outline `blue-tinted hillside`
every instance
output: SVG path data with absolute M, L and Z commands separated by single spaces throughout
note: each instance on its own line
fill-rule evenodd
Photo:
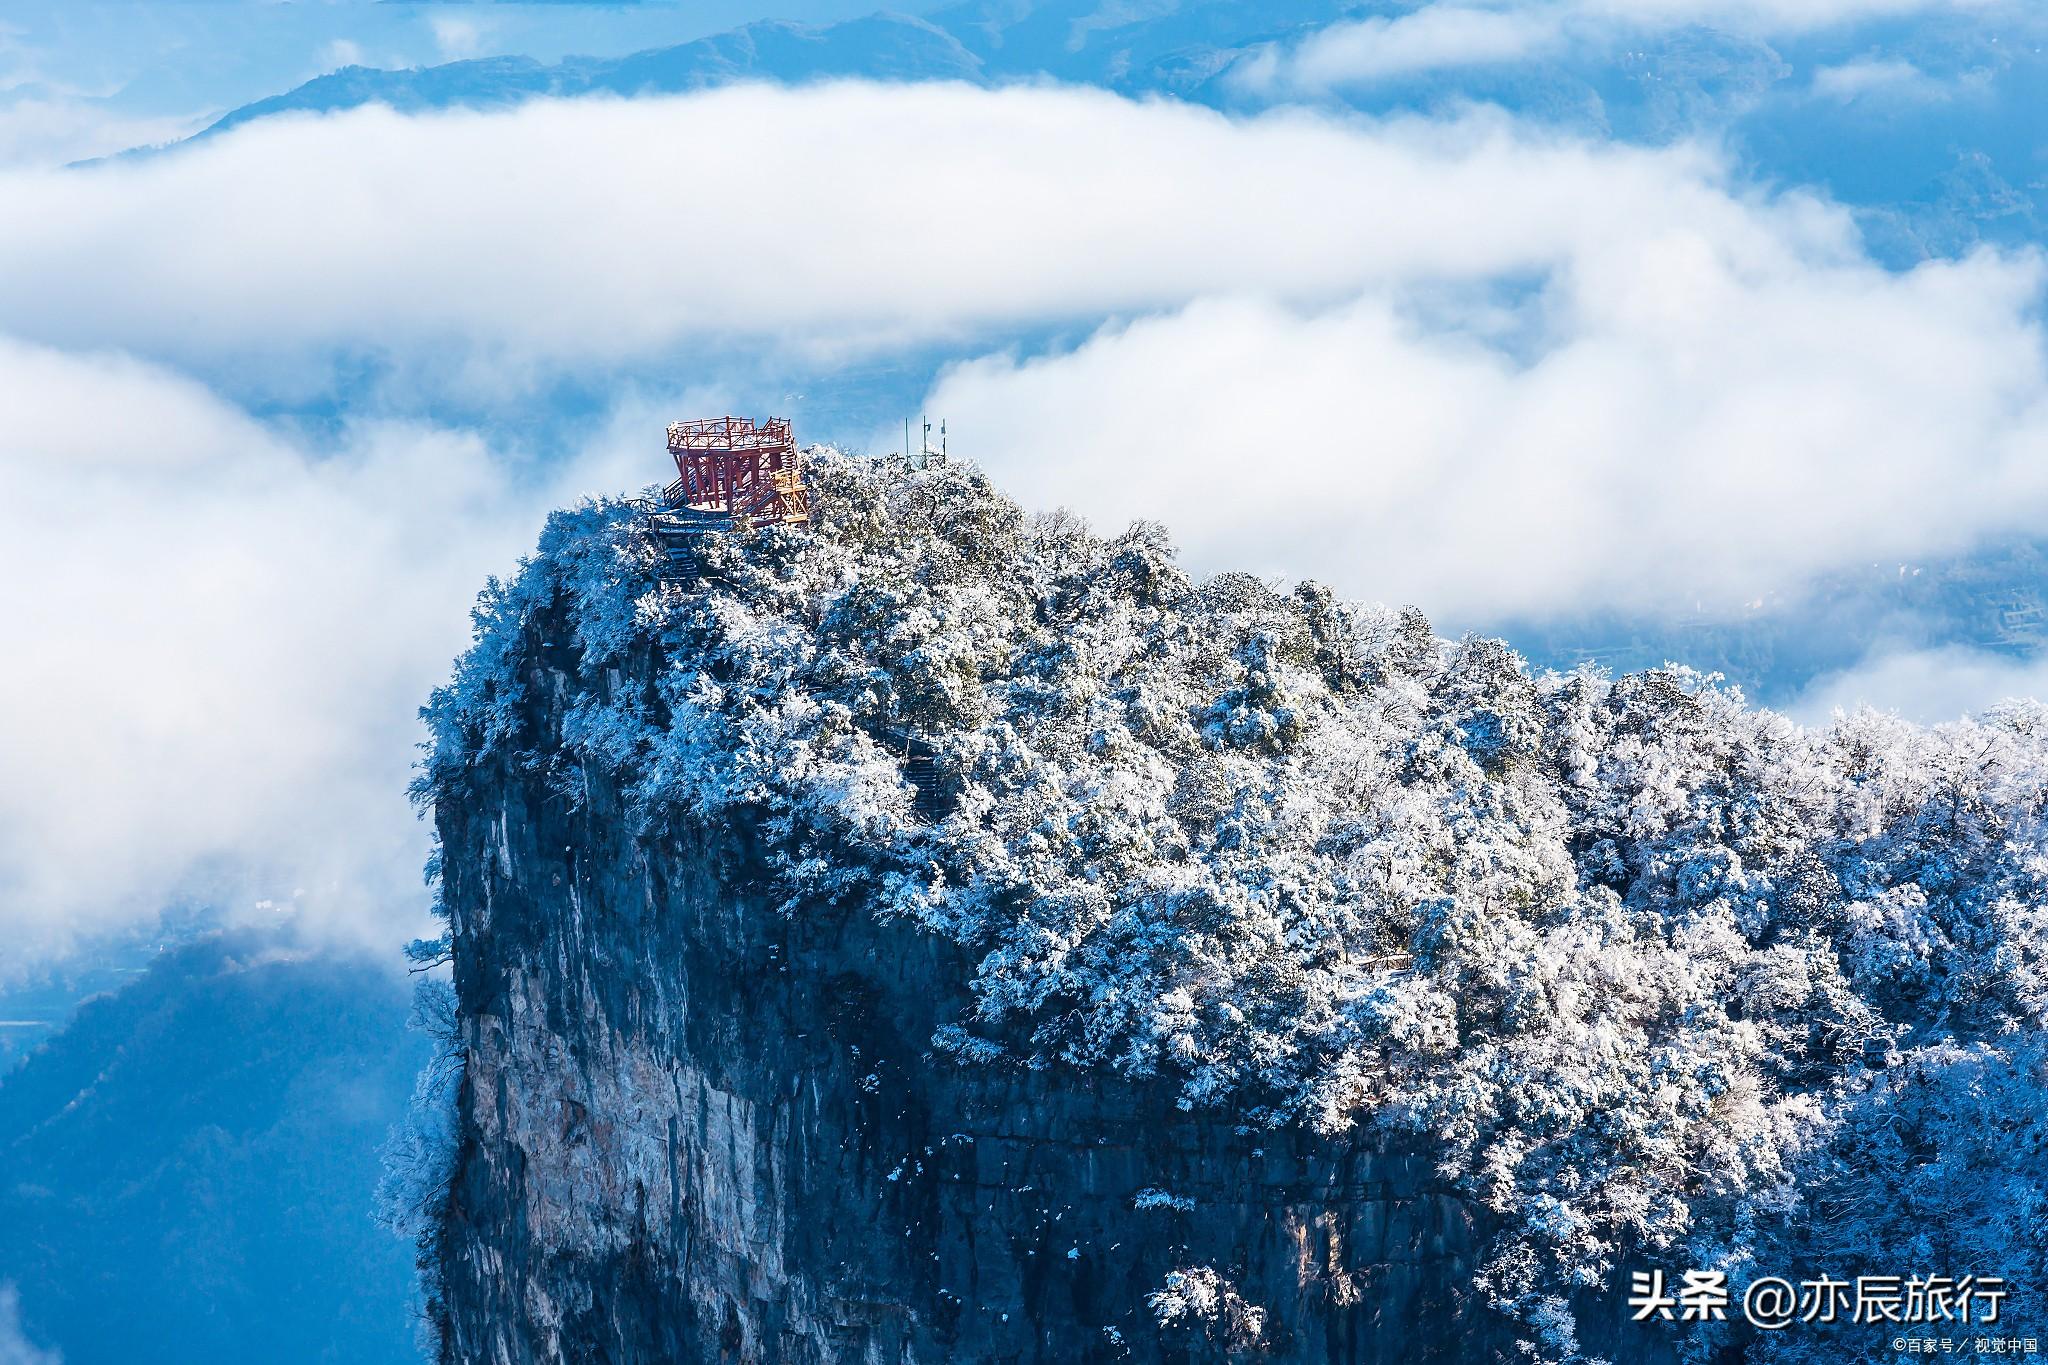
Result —
M 29 1340 L 60 1350 L 67 1365 L 330 1361 L 361 1365 L 412 1360 L 410 1251 L 371 1219 L 381 1143 L 403 1106 L 423 1050 L 405 1030 L 406 983 L 369 965 L 286 956 L 256 937 L 218 937 L 165 954 L 132 986 L 84 1004 L 72 1024 L 0 1081 L 0 1228 L 0 1280 L 17 1283 Z

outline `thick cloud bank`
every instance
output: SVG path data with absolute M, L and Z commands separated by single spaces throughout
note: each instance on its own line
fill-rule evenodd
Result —
M 530 542 L 543 508 L 586 489 L 631 487 L 660 473 L 660 421 L 723 399 L 621 407 L 579 452 L 504 452 L 473 432 L 353 415 L 333 438 L 306 439 L 206 387 L 287 371 L 354 414 L 334 358 L 376 352 L 420 391 L 573 379 L 606 393 L 614 366 L 649 366 L 675 346 L 739 342 L 804 364 L 939 343 L 972 357 L 943 374 L 929 403 L 965 452 L 1031 505 L 1068 504 L 1112 531 L 1134 516 L 1166 520 L 1199 571 L 1238 566 L 1326 579 L 1351 596 L 1420 603 L 1435 616 L 1734 606 L 1843 564 L 1952 551 L 2048 514 L 2039 261 L 1994 253 L 1888 273 L 1868 259 L 1847 215 L 1805 194 L 1755 191 L 1700 147 L 1655 151 L 1563 138 L 1498 115 L 1374 122 L 1294 111 L 1247 119 L 1094 91 L 836 84 L 405 116 L 381 109 L 262 121 L 170 155 L 62 174 L 0 171 L 0 411 L 0 569 L 17 662 L 0 679 L 0 901 L 10 941 L 152 910 L 172 894 L 416 906 L 420 834 L 402 805 L 416 703 L 460 643 L 471 592 Z M 1074 339 L 1028 355 L 1001 348 L 1024 332 Z
M 681 98 L 536 102 L 507 111 L 400 115 L 382 108 L 265 120 L 167 156 L 76 173 L 1 176 L 0 306 L 17 334 L 189 355 L 264 353 L 297 346 L 381 345 L 401 352 L 454 341 L 559 364 L 615 361 L 682 338 L 763 337 L 799 345 L 873 348 L 987 328 L 1177 306 L 1214 293 L 1255 292 L 1298 302 L 1327 301 L 1366 290 L 1542 277 L 1589 257 L 1668 234 L 1697 234 L 1745 261 L 1791 253 L 1834 261 L 1858 254 L 1846 220 L 1797 197 L 1766 204 L 1732 194 L 1711 157 L 1562 140 L 1499 118 L 1370 125 L 1287 111 L 1239 121 L 1199 107 L 1071 89 L 835 84 L 797 90 L 741 86 Z
M 1414 599 L 1451 614 L 1616 606 L 1725 611 L 1844 563 L 1946 552 L 2041 517 L 2044 395 L 2038 260 L 1988 253 L 1893 274 L 1868 259 L 1847 215 L 1802 194 L 1754 192 L 1697 147 L 1655 151 L 1561 138 L 1500 116 L 1368 122 L 1289 111 L 1248 119 L 1094 91 L 840 84 L 794 90 L 748 86 L 680 98 L 535 103 L 511 111 L 400 116 L 384 109 L 267 121 L 166 158 L 79 175 L 0 177 L 18 212 L 0 219 L 0 306 L 17 331 L 57 344 L 111 345 L 207 361 L 369 348 L 467 385 L 630 363 L 677 344 L 740 340 L 818 358 L 1112 321 L 1082 347 L 1022 362 L 999 354 L 954 371 L 931 398 L 970 450 L 1031 502 L 1064 502 L 1111 523 L 1146 514 L 1170 521 L 1201 567 L 1241 562 L 1322 576 L 1359 595 Z
M 1851 712 L 1860 706 L 1875 706 L 1895 711 L 1907 720 L 1932 725 L 1955 720 L 1983 709 L 1989 700 L 2048 696 L 2048 660 L 2019 658 L 1961 647 L 1882 652 L 1851 669 L 1814 679 L 1791 710 L 1798 719 L 1822 725 L 1836 712 Z
M 594 456 L 540 476 L 467 435 L 411 426 L 364 424 L 327 449 L 289 439 L 187 380 L 130 359 L 0 342 L 0 405 L 11 425 L 0 463 L 0 568 L 10 632 L 9 665 L 0 676 L 0 904 L 9 955 L 60 947 L 69 935 L 152 914 L 182 896 L 249 913 L 261 901 L 334 933 L 366 932 L 389 943 L 425 906 L 418 875 L 427 844 L 405 801 L 420 701 L 467 636 L 465 607 L 488 572 L 509 570 L 547 507 L 590 488 L 614 488 L 632 476 Z
M 953 369 L 929 400 L 1008 486 L 1030 504 L 1066 502 L 1110 527 L 1142 515 L 1168 522 L 1199 565 L 1318 576 L 1355 593 L 1417 603 L 1464 620 L 1588 607 L 1729 615 L 1766 594 L 1789 597 L 1830 567 L 1964 550 L 1983 534 L 2038 524 L 2048 500 L 2048 414 L 2032 265 L 1983 258 L 1894 277 L 1855 263 L 1820 264 L 1773 252 L 1745 259 L 1705 234 L 1676 232 L 1585 257 L 1529 307 L 1547 330 L 1521 354 L 1475 333 L 1492 319 L 1475 312 L 1468 329 L 1436 324 L 1381 296 L 1303 310 L 1260 299 L 1212 300 L 1102 331 L 1074 351 L 1041 358 L 990 357 Z

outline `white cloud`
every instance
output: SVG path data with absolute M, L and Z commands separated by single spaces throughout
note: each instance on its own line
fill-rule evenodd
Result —
M 1812 32 L 1855 22 L 1919 14 L 1956 13 L 1983 14 L 2016 9 L 2010 0 L 1562 0 L 1566 8 L 1584 16 L 1648 27 L 1691 24 L 1767 34 L 1794 34 Z
M 1403 15 L 1339 21 L 1287 47 L 1262 50 L 1234 69 L 1232 80 L 1245 92 L 1258 94 L 1311 93 L 1409 75 L 1526 60 L 1570 47 L 1598 51 L 1628 38 L 1694 24 L 1765 37 L 1804 33 L 1863 20 L 1928 11 L 1987 11 L 2006 7 L 2007 0 L 1496 0 L 1454 0 L 1450 3 L 1423 3 Z
M 1960 647 L 1879 652 L 1851 668 L 1815 679 L 1786 711 L 1807 724 L 1824 724 L 1836 710 L 1851 711 L 1861 706 L 1896 712 L 1906 719 L 1929 725 L 1978 714 L 2008 699 L 2048 697 L 2048 660 L 2031 660 Z
M 365 65 L 367 61 L 363 48 L 354 40 L 343 38 L 335 38 L 326 43 L 321 50 L 318 64 L 323 72 L 349 66 Z
M 551 504 L 659 477 L 659 445 L 642 440 L 640 458 L 611 461 L 625 446 L 606 432 L 578 462 L 538 472 L 464 434 L 399 425 L 358 425 L 332 449 L 312 449 L 256 422 L 190 381 L 114 354 L 74 355 L 0 340 L 0 404 L 11 424 L 0 462 L 0 587 L 9 633 L 9 664 L 0 681 L 0 959 L 62 948 L 68 937 L 154 913 L 182 894 L 247 911 L 259 898 L 304 908 L 317 931 L 390 943 L 422 923 L 425 835 L 404 801 L 419 706 L 466 640 L 466 608 L 487 572 L 508 571 Z M 656 413 L 643 412 L 633 429 L 659 431 Z
M 434 14 L 429 18 L 430 28 L 440 55 L 446 60 L 459 60 L 476 56 L 482 48 L 485 35 L 485 26 L 477 21 L 443 14 Z
M 38 1348 L 24 1336 L 20 1321 L 18 1291 L 12 1283 L 0 1283 L 0 1365 L 61 1365 L 61 1355 Z
M 1730 195 L 1710 158 L 1689 149 L 1654 152 L 1557 140 L 1497 118 L 1355 126 L 1296 111 L 1239 121 L 1199 108 L 1086 91 L 842 84 L 803 89 L 735 88 L 669 100 L 538 102 L 507 111 L 402 116 L 385 109 L 263 120 L 170 156 L 78 175 L 0 175 L 0 263 L 0 312 L 15 332 L 62 344 L 118 345 L 176 357 L 261 358 L 320 346 L 378 345 L 417 360 L 476 346 L 561 364 L 609 363 L 685 339 L 775 338 L 827 352 L 960 336 L 983 328 L 1180 305 L 1214 291 L 1257 290 L 1292 299 L 1325 299 L 1371 285 L 1549 271 L 1606 241 L 1692 225 L 1744 253 L 1800 237 L 1813 251 L 1854 251 L 1849 221 L 1794 200 L 1762 207 Z
M 196 131 L 204 120 L 203 115 L 143 117 L 114 113 L 95 100 L 65 95 L 18 97 L 0 103 L 0 170 L 15 168 L 53 169 L 77 161 L 112 155 L 131 148 L 170 142 Z
M 1242 566 L 1321 577 L 1349 593 L 1406 602 L 1464 621 L 1585 609 L 1737 611 L 1745 598 L 1791 596 L 1823 570 L 1879 554 L 1911 557 L 1965 548 L 1980 534 L 2035 525 L 2048 510 L 2048 384 L 2033 304 L 2036 267 L 1984 257 L 1895 276 L 1865 266 L 1731 256 L 1707 234 L 1673 231 L 1587 255 L 1535 305 L 1548 330 L 1534 355 L 1513 354 L 1468 331 L 1426 325 L 1391 295 L 1302 310 L 1256 299 L 1204 301 L 1175 314 L 1107 327 L 1079 348 L 1029 360 L 990 356 L 946 373 L 924 406 L 950 421 L 956 448 L 976 456 L 1031 503 L 1064 503 L 1112 528 L 1140 515 L 1167 521 L 1201 569 Z
M 1812 86 L 1815 96 L 1845 103 L 1874 96 L 1919 101 L 1939 100 L 1946 97 L 1948 90 L 1944 84 L 1928 76 L 1911 62 L 1892 59 L 1864 58 L 1842 64 L 1820 68 L 1814 73 Z
M 1263 52 L 1255 63 L 1234 73 L 1239 85 L 1257 89 L 1285 86 L 1321 89 L 1445 69 L 1505 63 L 1528 59 L 1564 41 L 1566 15 L 1554 7 L 1494 9 L 1463 5 L 1432 5 L 1393 17 L 1375 17 L 1331 25 L 1301 42 L 1283 61 L 1277 52 Z
M 503 569 L 567 492 L 632 485 L 658 473 L 660 422 L 722 405 L 700 398 L 626 408 L 557 483 L 466 432 L 359 419 L 328 444 L 256 420 L 182 374 L 315 364 L 328 348 L 383 350 L 410 382 L 520 385 L 647 361 L 675 344 L 738 341 L 832 355 L 1078 324 L 1092 339 L 1030 359 L 990 355 L 945 374 L 929 409 L 952 420 L 953 443 L 1034 504 L 1068 503 L 1112 527 L 1135 515 L 1167 519 L 1200 565 L 1317 575 L 1356 595 L 1417 602 L 1441 618 L 1789 596 L 1815 571 L 1884 554 L 1931 556 L 2048 516 L 2039 262 L 1995 253 L 1889 274 L 1867 259 L 1848 216 L 1806 195 L 1749 192 L 1700 148 L 1647 150 L 1570 140 L 1496 116 L 1375 122 L 1292 111 L 1251 119 L 1079 90 L 841 85 L 409 116 L 380 109 L 263 121 L 171 156 L 71 174 L 0 172 L 0 321 L 22 339 L 0 348 L 0 585 L 12 662 L 0 682 L 0 909 L 9 943 L 148 910 L 179 889 L 325 901 L 337 923 L 392 937 L 388 910 L 416 911 L 420 833 L 401 801 L 416 706 L 463 640 L 466 604 L 486 570 Z

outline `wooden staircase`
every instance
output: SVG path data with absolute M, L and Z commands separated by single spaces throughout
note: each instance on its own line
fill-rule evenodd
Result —
M 660 574 L 666 580 L 695 580 L 704 576 L 700 548 L 703 537 L 709 533 L 733 529 L 734 518 L 728 513 L 654 504 L 643 504 L 649 532 L 664 556 Z
M 904 778 L 913 788 L 912 813 L 921 824 L 935 824 L 946 818 L 957 805 L 957 794 L 938 770 L 935 749 L 929 742 L 906 731 L 892 730 L 884 733 L 884 739 L 896 754 Z

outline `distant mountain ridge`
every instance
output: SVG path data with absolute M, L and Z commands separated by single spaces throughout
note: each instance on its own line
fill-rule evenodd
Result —
M 980 79 L 982 62 L 959 42 L 933 24 L 908 16 L 882 14 L 822 27 L 791 21 L 761 21 L 721 35 L 617 58 L 568 57 L 554 64 L 523 56 L 496 56 L 397 71 L 350 65 L 282 93 L 232 110 L 196 136 L 210 136 L 267 116 L 289 112 L 333 112 L 377 102 L 405 111 L 457 106 L 494 107 L 542 97 L 571 97 L 602 93 L 624 96 L 681 92 L 755 76 L 789 80 L 842 75 L 911 79 Z
M 415 1359 L 407 1313 L 413 1277 L 410 1251 L 372 1218 L 381 1144 L 398 1117 L 427 1047 L 407 1030 L 404 979 L 366 963 L 290 953 L 264 935 L 234 932 L 166 951 L 125 989 L 87 1001 L 68 1026 L 0 1078 L 0 1282 L 17 1284 L 27 1337 L 60 1350 L 67 1365 L 202 1365 L 231 1360 L 383 1365 Z
M 924 17 L 887 11 L 829 24 L 765 19 L 710 37 L 610 58 L 571 56 L 549 64 L 524 56 L 496 56 L 397 70 L 348 65 L 276 95 L 233 109 L 196 135 L 202 139 L 271 115 L 294 112 L 329 113 L 378 102 L 405 111 L 451 107 L 496 108 L 533 98 L 680 93 L 749 78 L 792 82 L 840 77 L 892 80 L 957 80 L 979 83 L 1046 77 L 1131 91 L 1166 91 L 1199 97 L 1241 52 L 1340 17 L 1345 7 L 1305 0 L 1251 6 L 1234 0 L 1172 0 L 1110 16 L 1088 0 L 969 0 Z

